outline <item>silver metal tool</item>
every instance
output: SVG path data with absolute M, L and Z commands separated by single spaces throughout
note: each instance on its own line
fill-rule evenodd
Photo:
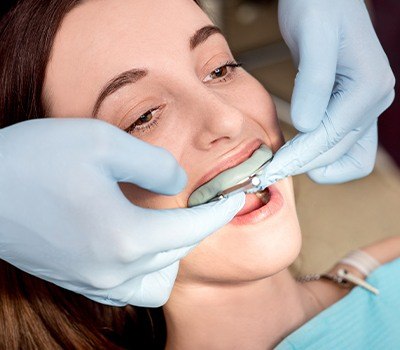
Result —
M 230 197 L 241 192 L 247 193 L 253 193 L 258 192 L 262 190 L 260 175 L 261 175 L 263 171 L 269 164 L 272 161 L 273 157 L 268 160 L 268 161 L 264 163 L 252 174 L 248 176 L 238 183 L 238 184 L 223 190 L 219 192 L 212 198 L 208 202 L 216 201 Z

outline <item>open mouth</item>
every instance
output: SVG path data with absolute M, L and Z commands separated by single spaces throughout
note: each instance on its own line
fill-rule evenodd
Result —
M 259 148 L 255 150 L 251 156 L 243 162 L 220 173 L 212 179 L 201 186 L 194 191 L 189 198 L 188 205 L 190 207 L 206 203 L 210 201 L 217 200 L 221 198 L 225 198 L 230 193 L 244 192 L 248 193 L 256 191 L 260 183 L 259 179 L 255 177 L 273 156 L 272 150 L 263 143 Z M 260 194 L 262 198 L 267 199 L 266 192 L 262 191 Z M 252 181 L 254 180 L 258 181 L 258 184 Z
M 252 225 L 260 223 L 278 213 L 284 206 L 285 200 L 279 188 L 280 186 L 276 183 L 261 191 L 253 194 L 246 194 L 246 201 L 244 206 L 236 215 L 230 223 L 234 225 Z
M 253 194 L 247 194 L 246 196 L 246 200 L 245 204 L 241 210 L 235 215 L 237 216 L 242 216 L 259 209 L 265 205 L 268 204 L 271 198 L 271 193 L 269 189 L 270 188 L 265 188 L 263 191 L 257 192 Z
M 256 192 L 255 194 L 260 200 L 263 204 L 267 204 L 270 200 L 271 198 L 271 194 L 268 187 L 263 190 L 264 191 Z

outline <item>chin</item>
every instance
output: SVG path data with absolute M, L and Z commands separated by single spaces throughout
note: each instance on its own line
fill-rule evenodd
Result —
M 265 240 L 253 239 L 225 242 L 220 241 L 218 245 L 210 237 L 204 241 L 187 256 L 181 262 L 178 279 L 188 279 L 198 282 L 202 282 L 209 281 L 215 283 L 239 283 L 255 281 L 272 276 L 290 266 L 300 253 L 301 245 L 301 235 L 298 227 L 284 228 L 278 232 L 269 232 Z M 223 229 L 214 234 L 224 233 L 229 234 L 229 230 Z
M 188 279 L 200 282 L 211 281 L 215 283 L 235 283 L 255 281 L 274 275 L 291 265 L 300 253 L 301 245 L 301 233 L 296 213 L 292 188 L 290 180 L 286 179 L 279 184 L 279 188 L 285 203 L 280 210 L 273 215 L 257 223 L 247 225 L 230 223 L 203 241 L 186 257 L 182 260 L 178 279 Z

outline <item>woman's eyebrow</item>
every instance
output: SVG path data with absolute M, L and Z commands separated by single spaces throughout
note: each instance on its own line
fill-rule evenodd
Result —
M 196 31 L 194 35 L 190 38 L 190 50 L 193 50 L 198 46 L 207 40 L 210 36 L 215 34 L 219 34 L 223 35 L 221 30 L 216 26 L 212 25 L 208 25 Z
M 99 95 L 94 106 L 92 113 L 92 118 L 97 118 L 97 115 L 104 100 L 109 96 L 116 92 L 116 91 L 129 84 L 133 84 L 147 76 L 148 72 L 146 69 L 131 69 L 133 70 L 126 71 L 119 74 L 113 78 L 104 86 Z M 189 46 L 191 51 L 203 43 L 211 36 L 215 34 L 221 34 L 222 36 L 222 31 L 217 27 L 213 25 L 207 25 L 196 31 L 192 37 L 191 35 L 189 42 Z
M 146 76 L 148 73 L 148 71 L 144 69 L 131 69 L 133 70 L 126 71 L 118 75 L 110 80 L 105 86 L 100 93 L 97 99 L 93 109 L 92 115 L 95 119 L 100 109 L 101 105 L 106 98 L 118 90 L 126 85 L 135 83 Z

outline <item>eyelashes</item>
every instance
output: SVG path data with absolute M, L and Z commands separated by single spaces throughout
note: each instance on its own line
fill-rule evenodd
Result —
M 206 77 L 206 78 L 202 81 L 207 83 L 212 81 L 214 83 L 216 79 L 217 81 L 218 82 L 225 82 L 231 79 L 236 71 L 236 69 L 242 67 L 243 65 L 244 64 L 234 61 L 228 61 L 223 65 L 217 68 Z
M 128 128 L 124 129 L 127 133 L 134 134 L 141 134 L 145 133 L 149 131 L 156 126 L 157 126 L 162 113 L 163 106 L 157 106 L 159 107 L 152 108 L 137 118 Z M 208 75 L 202 81 L 207 84 L 215 84 L 228 82 L 234 78 L 237 69 L 243 66 L 243 64 L 233 60 L 227 62 L 223 65 L 215 69 Z
M 149 130 L 155 126 L 158 125 L 158 121 L 160 117 L 160 112 L 161 106 L 151 109 L 142 115 L 133 123 L 127 128 L 123 131 L 125 131 L 131 134 L 135 132 L 141 132 L 141 133 L 145 132 Z

